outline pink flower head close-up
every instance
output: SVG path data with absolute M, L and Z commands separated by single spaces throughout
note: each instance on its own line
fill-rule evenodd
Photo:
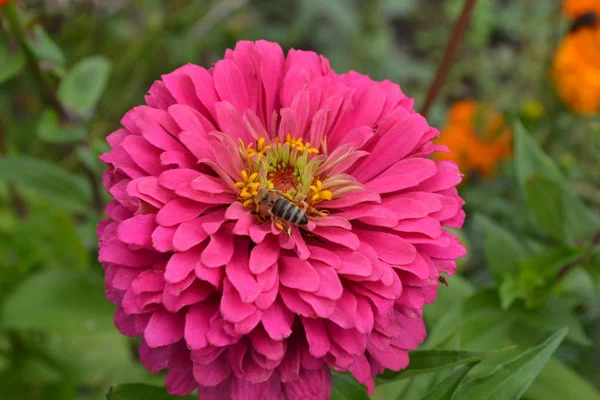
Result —
M 111 150 L 100 157 L 109 166 L 102 179 L 112 199 L 105 209 L 108 217 L 98 225 L 99 259 L 105 271 L 107 298 L 118 306 L 114 321 L 121 334 L 142 338 L 139 352 L 142 363 L 153 373 L 167 369 L 166 386 L 171 394 L 186 395 L 197 389 L 200 399 L 328 399 L 332 386 L 332 371 L 348 371 L 372 394 L 376 376 L 386 369 L 397 371 L 408 367 L 410 354 L 426 337 L 422 306 L 435 300 L 441 273 L 453 274 L 465 248 L 447 228 L 461 228 L 465 217 L 456 187 L 462 176 L 454 162 L 430 160 L 431 153 L 447 149 L 431 142 L 440 133 L 412 108 L 414 103 L 391 81 L 378 82 L 356 72 L 335 74 L 327 59 L 310 51 L 290 50 L 286 56 L 279 45 L 264 41 L 241 41 L 209 70 L 189 63 L 153 83 L 143 105 L 128 111 L 121 121 L 122 127 L 107 137 Z

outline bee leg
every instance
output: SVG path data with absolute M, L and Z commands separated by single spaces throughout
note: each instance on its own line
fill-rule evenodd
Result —
M 308 211 L 309 206 L 307 202 L 305 201 L 300 201 L 299 204 L 300 202 L 300 207 L 302 211 L 302 212 L 306 213 L 307 209 Z

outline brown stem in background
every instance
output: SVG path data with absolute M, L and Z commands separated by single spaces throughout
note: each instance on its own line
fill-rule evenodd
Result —
M 465 0 L 462 11 L 457 21 L 454 26 L 450 39 L 444 53 L 442 61 L 439 67 L 434 80 L 429 88 L 425 102 L 420 112 L 424 116 L 426 116 L 444 84 L 448 73 L 451 67 L 457 50 L 462 40 L 464 33 L 469 23 L 471 15 L 477 0 Z
M 28 63 L 28 67 L 36 81 L 38 89 L 43 99 L 59 112 L 63 121 L 67 121 L 71 120 L 70 116 L 58 99 L 55 91 L 47 81 L 41 68 L 40 63 L 28 44 L 27 33 L 22 18 L 16 5 L 13 1 L 3 6 L 3 11 L 9 23 L 10 29 L 15 38 L 19 43 L 26 55 Z M 96 174 L 85 166 L 86 174 L 91 186 L 93 198 L 93 206 L 100 215 L 104 209 L 99 186 L 99 180 Z M 20 197 L 16 187 L 9 185 L 9 192 L 11 199 L 15 206 L 19 215 L 23 217 L 26 213 L 25 205 Z M 4 144 L 0 143 L 0 146 Z
M 69 120 L 69 115 L 64 108 L 56 96 L 55 92 L 50 86 L 43 73 L 38 59 L 31 49 L 28 43 L 27 34 L 20 14 L 16 4 L 13 2 L 9 2 L 1 8 L 7 19 L 10 30 L 22 48 L 28 61 L 27 65 L 31 73 L 37 82 L 37 86 L 43 99 L 54 108 L 58 111 L 62 118 Z
M 8 190 L 9 200 L 13 206 L 20 220 L 26 218 L 28 212 L 27 207 L 17 188 L 12 182 L 7 185 Z M 7 154 L 7 150 L 5 134 L 3 123 L 0 117 L 0 155 Z
M 584 256 L 579 259 L 572 262 L 566 264 L 561 267 L 557 274 L 557 281 L 565 277 L 570 270 L 574 267 L 583 263 L 588 262 L 593 253 L 594 248 L 600 243 L 600 230 L 591 238 L 589 248 L 587 252 Z

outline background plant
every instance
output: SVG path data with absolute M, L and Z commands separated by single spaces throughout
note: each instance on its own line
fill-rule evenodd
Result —
M 312 49 L 327 56 L 339 73 L 353 68 L 372 77 L 400 83 L 404 92 L 422 104 L 445 47 L 449 32 L 464 3 L 460 0 L 341 0 L 107 1 L 30 0 L 10 3 L 0 9 L 0 374 L 1 399 L 102 399 L 113 385 L 109 399 L 168 398 L 163 389 L 131 384 L 162 385 L 162 376 L 151 376 L 137 361 L 134 344 L 117 333 L 112 323 L 113 307 L 104 299 L 102 274 L 97 261 L 95 228 L 107 199 L 101 187 L 102 166 L 96 157 L 108 148 L 103 138 L 117 127 L 123 112 L 142 101 L 145 92 L 155 78 L 189 61 L 208 66 L 238 40 L 265 38 L 289 47 Z M 600 127 L 598 117 L 578 117 L 568 112 L 554 94 L 548 72 L 554 49 L 569 27 L 561 14 L 559 1 L 479 1 L 447 82 L 429 114 L 432 125 L 443 126 L 446 109 L 457 100 L 469 98 L 494 105 L 513 126 L 513 157 L 498 164 L 495 179 L 484 180 L 473 174 L 460 189 L 469 215 L 463 235 L 471 253 L 461 262 L 460 273 L 439 289 L 439 301 L 426 307 L 429 336 L 423 348 L 414 354 L 409 370 L 385 377 L 374 398 L 439 399 L 515 398 L 540 399 L 600 399 L 600 222 Z M 335 377 L 334 399 L 365 399 L 363 388 L 341 375 Z

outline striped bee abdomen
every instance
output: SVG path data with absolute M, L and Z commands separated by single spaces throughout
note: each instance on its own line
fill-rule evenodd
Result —
M 304 225 L 308 224 L 308 219 L 304 212 L 292 202 L 283 198 L 281 198 L 276 201 L 271 210 L 272 214 L 277 217 L 284 221 L 288 222 L 295 225 Z

